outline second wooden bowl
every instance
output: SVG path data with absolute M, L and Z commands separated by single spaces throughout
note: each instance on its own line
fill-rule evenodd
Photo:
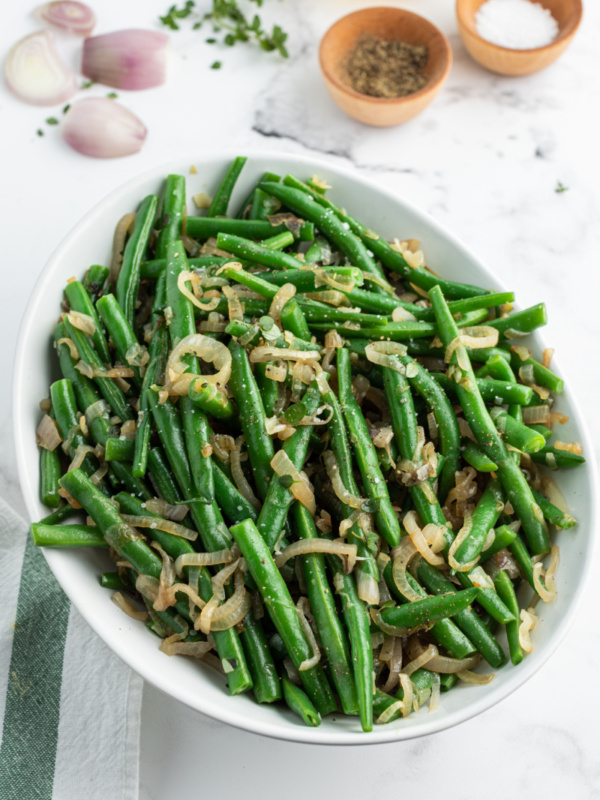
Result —
M 469 54 L 481 65 L 494 72 L 509 76 L 522 76 L 534 73 L 547 67 L 561 55 L 573 39 L 582 18 L 582 0 L 535 0 L 541 5 L 550 11 L 558 23 L 559 31 L 557 38 L 548 45 L 539 48 L 523 50 L 512 49 L 499 46 L 484 39 L 477 32 L 475 21 L 476 13 L 485 0 L 456 0 L 456 13 L 460 35 Z
M 383 127 L 397 125 L 418 115 L 435 97 L 441 88 L 448 74 L 452 59 L 450 46 L 445 36 L 431 22 L 416 14 L 393 7 L 375 7 L 354 12 L 337 21 L 326 33 L 321 42 L 319 54 L 320 66 L 327 89 L 336 103 L 351 117 L 367 124 Z M 424 71 L 428 81 L 424 88 L 406 96 L 395 98 L 379 98 L 360 93 L 351 88 L 345 65 L 346 58 L 361 37 L 365 34 L 384 39 L 400 40 L 412 44 L 426 45 L 430 51 Z

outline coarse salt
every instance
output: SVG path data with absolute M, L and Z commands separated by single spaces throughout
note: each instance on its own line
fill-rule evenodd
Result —
M 487 0 L 480 7 L 475 17 L 476 28 L 479 35 L 486 40 L 502 47 L 513 49 L 533 49 L 549 45 L 557 36 L 559 31 L 557 22 L 549 10 L 540 5 L 529 0 Z

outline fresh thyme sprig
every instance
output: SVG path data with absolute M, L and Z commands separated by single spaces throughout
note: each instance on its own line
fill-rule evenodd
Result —
M 263 24 L 259 15 L 255 14 L 251 19 L 244 14 L 236 0 L 212 0 L 212 10 L 203 14 L 191 25 L 194 30 L 200 29 L 206 23 L 212 24 L 212 33 L 223 33 L 222 42 L 228 46 L 233 46 L 238 42 L 255 42 L 265 51 L 278 51 L 282 57 L 287 58 L 288 54 L 285 44 L 287 35 L 280 26 L 274 25 L 270 34 L 263 28 Z M 194 0 L 187 0 L 181 8 L 172 5 L 164 16 L 159 17 L 161 23 L 173 30 L 179 30 L 179 22 L 184 19 L 197 16 Z M 263 0 L 249 0 L 261 8 Z M 218 41 L 211 37 L 207 42 L 211 44 Z

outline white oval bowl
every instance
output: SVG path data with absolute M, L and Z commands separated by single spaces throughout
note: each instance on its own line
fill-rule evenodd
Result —
M 590 460 L 586 466 L 558 473 L 560 486 L 579 525 L 568 532 L 559 531 L 554 541 L 563 546 L 557 580 L 558 598 L 552 605 L 539 604 L 540 620 L 533 636 L 534 649 L 516 669 L 509 662 L 489 685 L 481 686 L 461 685 L 442 697 L 440 709 L 431 715 L 425 711 L 362 734 L 357 718 L 336 714 L 324 719 L 318 728 L 307 728 L 286 708 L 259 705 L 248 695 L 229 697 L 223 677 L 198 662 L 182 658 L 169 658 L 159 651 L 156 637 L 143 625 L 130 620 L 110 600 L 110 593 L 99 586 L 98 575 L 111 567 L 105 552 L 82 549 L 75 551 L 43 550 L 49 565 L 65 592 L 91 627 L 121 659 L 153 685 L 183 703 L 215 719 L 255 733 L 298 742 L 337 745 L 382 743 L 412 738 L 440 731 L 473 717 L 509 695 L 535 673 L 559 645 L 573 618 L 591 563 L 596 512 L 594 451 L 578 408 L 568 389 L 555 406 L 571 418 L 561 429 L 561 439 L 581 442 Z M 49 384 L 61 376 L 52 344 L 52 334 L 68 277 L 81 277 L 91 263 L 109 263 L 114 226 L 122 215 L 135 209 L 146 193 L 160 193 L 164 177 L 172 172 L 186 175 L 188 196 L 214 190 L 234 156 L 220 153 L 212 156 L 182 159 L 156 167 L 115 190 L 80 221 L 52 255 L 30 299 L 20 331 L 13 386 L 15 436 L 20 483 L 32 521 L 49 513 L 39 500 L 39 454 L 35 442 L 35 430 L 40 418 L 39 401 L 48 395 Z M 282 154 L 252 153 L 233 194 L 231 208 L 236 209 L 265 171 L 291 172 L 304 179 L 316 173 L 334 186 L 329 195 L 367 225 L 388 237 L 420 239 L 429 265 L 446 278 L 479 284 L 502 292 L 503 286 L 466 247 L 433 219 L 365 178 L 312 158 Z M 527 343 L 539 357 L 545 344 L 537 333 Z M 188 213 L 197 213 L 189 199 Z M 194 164 L 198 174 L 190 175 L 190 165 Z

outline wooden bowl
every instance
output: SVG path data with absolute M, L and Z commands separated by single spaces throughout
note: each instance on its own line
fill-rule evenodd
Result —
M 400 124 L 420 114 L 439 92 L 448 74 L 452 59 L 450 45 L 445 36 L 431 23 L 417 14 L 391 7 L 374 7 L 352 13 L 338 20 L 326 33 L 321 42 L 319 53 L 320 66 L 325 84 L 332 97 L 341 109 L 353 118 L 370 125 L 384 127 Z M 429 49 L 429 56 L 424 71 L 428 81 L 423 89 L 399 98 L 378 98 L 363 94 L 351 88 L 345 64 L 346 57 L 364 33 L 379 38 L 400 40 L 412 44 L 426 45 Z
M 469 54 L 481 65 L 494 72 L 509 76 L 521 76 L 531 74 L 546 68 L 556 60 L 569 45 L 576 32 L 582 17 L 582 0 L 535 0 L 541 5 L 550 11 L 558 23 L 559 31 L 557 38 L 548 45 L 533 49 L 519 50 L 502 47 L 483 39 L 477 32 L 475 24 L 475 15 L 485 0 L 456 0 L 456 13 L 460 35 Z

